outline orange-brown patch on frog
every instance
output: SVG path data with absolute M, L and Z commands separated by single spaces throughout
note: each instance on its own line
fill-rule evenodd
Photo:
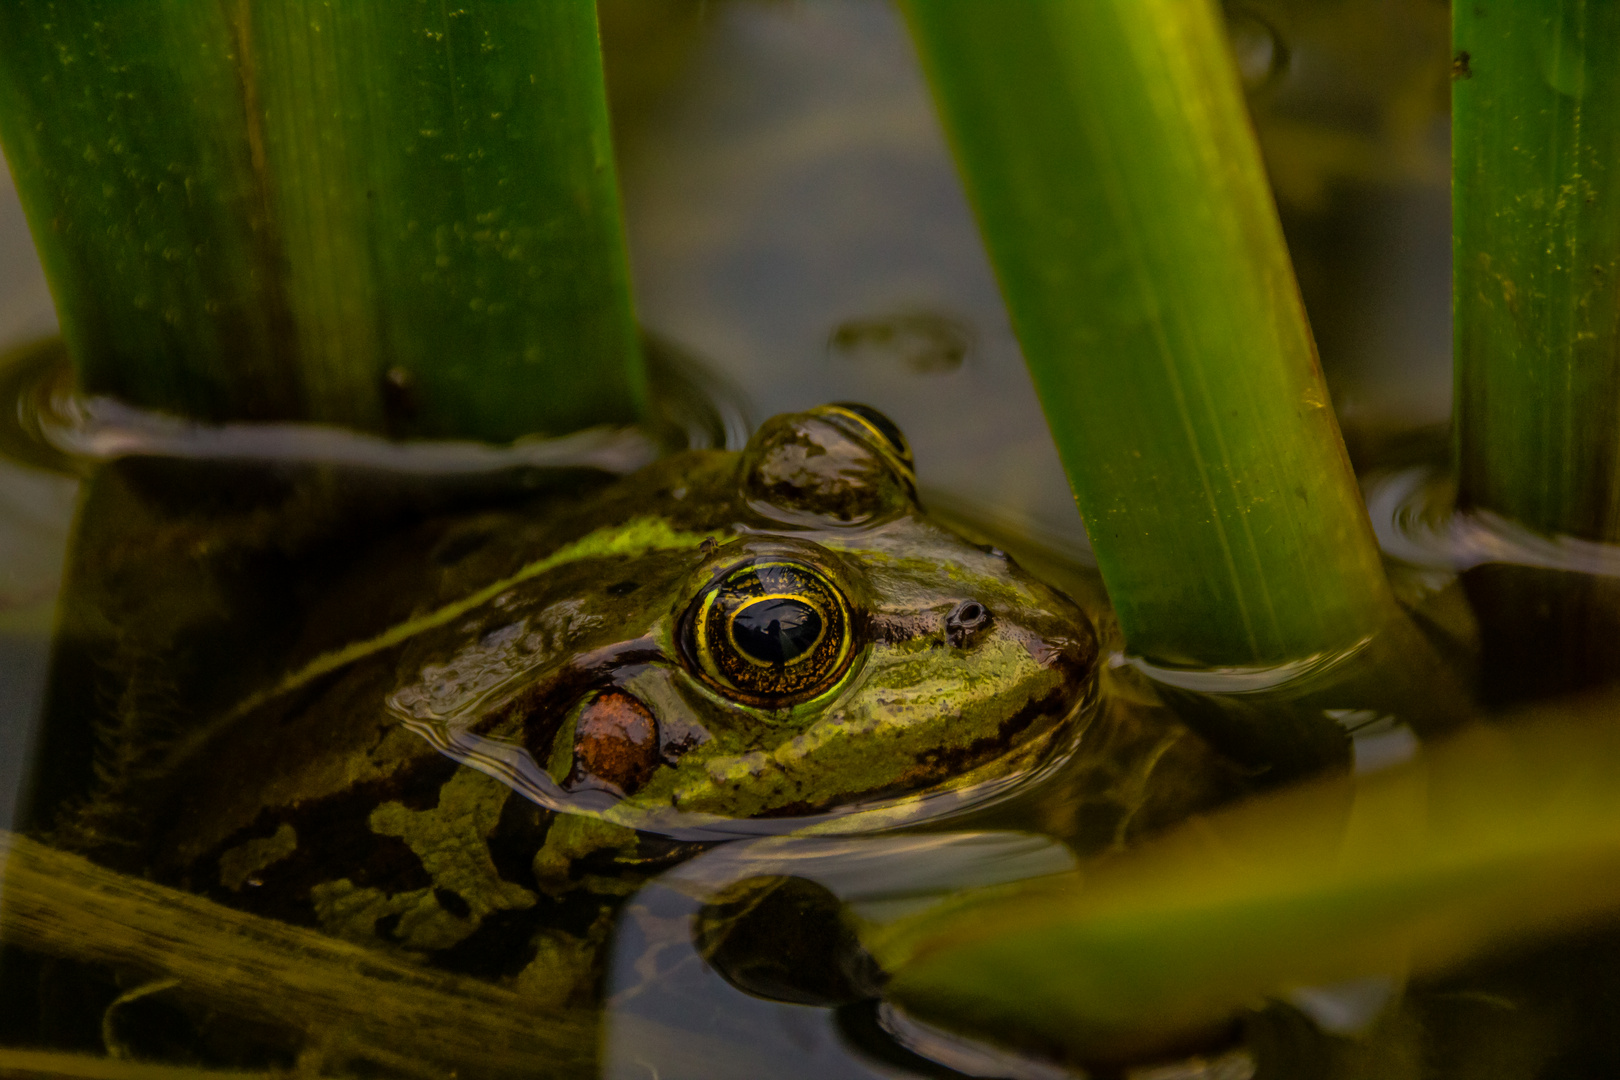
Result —
M 569 787 L 608 787 L 620 794 L 629 795 L 640 789 L 650 778 L 661 761 L 656 721 L 649 709 L 634 697 L 620 690 L 609 690 L 600 693 L 582 709 L 576 723 L 574 766 L 569 781 Z

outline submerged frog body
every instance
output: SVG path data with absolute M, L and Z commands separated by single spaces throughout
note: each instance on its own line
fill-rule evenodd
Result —
M 695 451 L 674 455 L 572 504 L 479 514 L 432 523 L 381 552 L 332 606 L 373 612 L 379 632 L 329 649 L 175 749 L 159 790 L 140 799 L 144 872 L 235 906 L 496 978 L 552 1002 L 588 998 L 616 899 L 697 845 L 752 831 L 877 829 L 991 798 L 1072 748 L 1095 683 L 1096 640 L 1082 611 L 1008 560 L 935 524 L 919 509 L 905 440 L 883 416 L 860 406 L 831 406 L 766 422 L 743 452 Z

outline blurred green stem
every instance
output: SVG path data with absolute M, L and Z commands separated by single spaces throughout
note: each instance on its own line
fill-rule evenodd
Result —
M 1307 784 L 1204 817 L 1078 873 L 965 892 L 937 906 L 863 928 L 862 940 L 892 977 L 885 994 L 921 1018 L 1008 1043 L 1055 1048 L 1076 1060 L 1153 1060 L 1192 1036 L 1228 1033 L 1231 1019 L 1255 1003 L 1296 989 L 1384 975 L 1395 985 L 1405 976 L 1445 971 L 1483 954 L 1498 962 L 1513 947 L 1612 919 L 1620 901 L 1620 731 L 1611 721 L 1620 702 L 1612 695 L 1539 711 L 1510 724 L 1480 726 L 1384 769 Z
M 85 391 L 206 420 L 319 420 L 401 435 L 477 437 L 494 440 L 636 418 L 645 399 L 609 134 L 594 6 L 591 0 L 473 0 L 451 7 L 422 0 L 255 0 L 105 4 L 89 0 L 17 0 L 0 6 L 0 131 Z
M 905 0 L 904 4 L 1025 354 L 1130 649 L 1162 663 L 1201 665 L 1269 664 L 1346 648 L 1384 626 L 1395 610 L 1331 408 L 1234 68 L 1214 5 L 1205 0 L 998 0 Z

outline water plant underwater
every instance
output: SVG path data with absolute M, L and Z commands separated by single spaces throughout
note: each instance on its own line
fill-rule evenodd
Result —
M 1294 776 L 1342 763 L 1355 744 L 1327 711 L 1392 715 L 1438 737 L 1406 765 L 1278 792 L 1149 843 L 1092 870 L 960 896 L 919 916 L 862 928 L 894 1000 L 924 1019 L 1091 1062 L 1159 1055 L 1221 1027 L 1259 997 L 1356 977 L 1394 981 L 1446 971 L 1515 936 L 1567 928 L 1612 909 L 1615 891 L 1605 698 L 1531 712 L 1441 740 L 1466 694 L 1432 691 L 1451 667 L 1403 612 L 1386 578 L 1327 399 L 1214 7 L 1189 0 L 1082 4 L 915 1 L 905 7 L 1130 652 L 1171 698 L 1189 671 L 1308 671 L 1263 693 L 1180 701 L 1190 721 L 1245 764 Z M 446 15 L 407 5 L 101 8 L 17 3 L 5 11 L 0 135 L 31 214 L 82 390 L 209 421 L 323 420 L 381 433 L 504 440 L 645 414 L 648 378 L 632 318 L 590 4 L 470 5 Z M 1456 277 L 1459 503 L 1478 521 L 1501 519 L 1549 536 L 1612 540 L 1612 319 L 1606 315 L 1615 244 L 1604 177 L 1615 119 L 1602 113 L 1617 27 L 1611 14 L 1572 0 L 1555 5 L 1480 3 L 1455 12 Z M 1604 578 L 1508 562 L 1471 568 L 1461 579 L 1481 625 L 1486 705 L 1529 701 L 1604 681 Z M 134 889 L 42 849 L 16 845 L 17 875 L 75 873 L 98 889 Z M 6 923 L 10 936 L 51 904 L 26 876 Z M 111 944 L 100 959 L 142 965 Z M 140 894 L 157 911 L 181 897 Z

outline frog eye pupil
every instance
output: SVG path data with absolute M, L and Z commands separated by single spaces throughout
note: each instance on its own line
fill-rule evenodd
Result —
M 822 636 L 824 622 L 813 606 L 798 600 L 785 597 L 768 597 L 751 603 L 737 611 L 731 622 L 732 639 L 741 653 L 759 663 L 781 665 L 799 659 L 813 648 Z

